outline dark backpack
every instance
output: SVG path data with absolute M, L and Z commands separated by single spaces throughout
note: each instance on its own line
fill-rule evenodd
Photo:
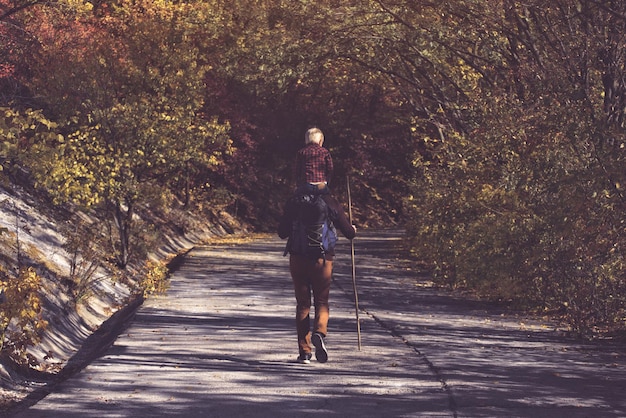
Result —
M 285 255 L 288 253 L 292 254 L 303 255 L 316 259 L 320 257 L 326 259 L 326 254 L 334 249 L 337 239 L 337 235 L 336 230 L 330 218 L 330 209 L 320 194 L 299 194 L 292 197 L 288 203 L 291 207 L 295 216 L 292 223 L 292 229 L 285 250 Z

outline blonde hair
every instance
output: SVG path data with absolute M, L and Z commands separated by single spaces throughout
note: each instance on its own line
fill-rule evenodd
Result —
M 314 143 L 320 145 L 323 143 L 324 139 L 324 135 L 322 131 L 318 128 L 311 128 L 306 132 L 305 137 L 305 144 Z

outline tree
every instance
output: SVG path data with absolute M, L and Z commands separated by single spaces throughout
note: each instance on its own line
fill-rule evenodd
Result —
M 16 1 L 2 0 L 0 3 L 0 106 L 9 104 L 15 97 L 23 94 L 22 87 L 14 78 L 14 73 L 24 55 L 28 55 L 26 51 L 30 45 L 31 40 L 28 35 L 23 29 L 19 21 L 16 17 L 19 12 L 36 5 L 40 1 Z
M 16 73 L 33 94 L 18 114 L 22 128 L 7 150 L 29 149 L 32 172 L 61 199 L 109 208 L 119 242 L 115 247 L 119 265 L 127 263 L 133 213 L 139 207 L 170 199 L 173 193 L 186 202 L 210 195 L 223 197 L 236 213 L 260 227 L 270 228 L 286 194 L 292 192 L 291 162 L 305 130 L 313 124 L 323 129 L 339 170 L 332 187 L 339 192 L 346 173 L 352 177 L 358 222 L 405 222 L 413 252 L 433 268 L 435 279 L 452 286 L 470 286 L 490 296 L 563 312 L 577 329 L 624 327 L 623 211 L 625 94 L 623 42 L 625 6 L 617 0 L 537 1 L 496 0 L 410 1 L 406 0 L 310 1 L 107 1 L 54 3 L 55 7 L 29 7 L 26 25 L 39 43 Z
M 22 269 L 17 277 L 12 277 L 0 269 L 0 286 L 3 290 L 4 299 L 0 304 L 0 354 L 4 355 L 21 364 L 28 364 L 34 359 L 27 353 L 27 348 L 38 343 L 42 333 L 47 326 L 47 322 L 42 317 L 42 305 L 39 293 L 41 285 L 40 278 L 33 269 Z
M 247 163 L 231 164 L 234 176 L 226 175 L 228 186 L 249 201 L 247 207 L 258 213 L 249 215 L 258 224 L 271 224 L 274 213 L 266 208 L 279 208 L 293 186 L 292 164 L 296 149 L 302 145 L 304 131 L 313 125 L 319 126 L 327 135 L 327 144 L 339 163 L 332 187 L 339 191 L 344 189 L 345 174 L 350 173 L 354 179 L 353 190 L 370 216 L 357 216 L 363 221 L 379 222 L 380 218 L 397 221 L 398 205 L 393 202 L 403 188 L 402 170 L 408 166 L 410 128 L 397 124 L 408 112 L 399 90 L 375 70 L 367 69 L 352 59 L 353 48 L 361 48 L 366 39 L 359 36 L 367 32 L 369 14 L 359 8 L 362 2 L 276 2 L 266 3 L 239 1 L 224 7 L 224 33 L 219 54 L 220 60 L 210 73 L 216 98 L 210 102 L 213 111 L 224 112 L 232 124 L 237 150 L 234 161 Z M 272 196 L 261 212 L 254 201 Z M 251 169 L 242 176 L 241 166 Z
M 406 203 L 414 215 L 411 230 L 415 237 L 415 249 L 434 265 L 441 280 L 454 285 L 469 285 L 495 297 L 510 298 L 539 304 L 545 309 L 564 311 L 575 329 L 585 332 L 601 327 L 608 330 L 623 327 L 624 285 L 623 243 L 618 233 L 624 223 L 622 194 L 623 156 L 619 150 L 622 134 L 618 109 L 621 99 L 620 74 L 615 65 L 621 58 L 613 53 L 619 40 L 607 25 L 621 27 L 620 10 L 615 2 L 557 2 L 551 3 L 506 1 L 499 8 L 496 3 L 483 14 L 474 13 L 469 2 L 447 3 L 467 6 L 467 11 L 456 15 L 453 25 L 464 21 L 451 45 L 477 45 L 470 57 L 455 47 L 450 50 L 463 59 L 453 78 L 464 93 L 463 129 L 449 130 L 446 138 L 420 129 L 426 152 L 416 154 L 413 196 Z M 481 37 L 466 25 L 494 35 Z M 463 67 L 468 75 L 459 79 Z
M 170 190 L 161 182 L 190 167 L 191 163 L 211 169 L 221 163 L 223 153 L 231 152 L 227 126 L 202 115 L 205 67 L 201 65 L 197 50 L 190 40 L 198 26 L 193 19 L 199 5 L 173 5 L 166 2 L 120 2 L 118 6 L 102 17 L 94 17 L 88 4 L 72 9 L 42 9 L 32 13 L 31 27 L 36 27 L 41 47 L 30 70 L 32 77 L 27 81 L 34 93 L 45 101 L 47 112 L 60 123 L 59 135 L 52 140 L 32 142 L 31 149 L 34 163 L 31 167 L 39 184 L 51 192 L 58 201 L 72 201 L 86 207 L 102 207 L 109 213 L 113 228 L 112 249 L 118 265 L 123 268 L 130 261 L 133 218 L 138 205 L 167 201 Z

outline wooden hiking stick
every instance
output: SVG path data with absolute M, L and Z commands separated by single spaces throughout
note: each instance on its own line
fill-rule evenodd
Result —
M 350 240 L 351 244 L 351 251 L 352 273 L 352 278 L 354 297 L 356 317 L 357 326 L 358 348 L 359 352 L 361 349 L 361 334 L 360 330 L 359 307 L 356 280 L 355 253 L 354 239 Z M 349 221 L 352 226 L 352 208 L 350 188 L 349 176 L 346 177 L 347 185 L 348 202 L 349 210 Z

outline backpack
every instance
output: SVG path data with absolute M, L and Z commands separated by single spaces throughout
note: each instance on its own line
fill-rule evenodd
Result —
M 320 194 L 299 194 L 292 197 L 288 203 L 292 207 L 295 214 L 292 224 L 292 229 L 285 249 L 284 256 L 288 253 L 292 254 L 303 255 L 316 259 L 321 257 L 325 260 L 328 252 L 333 250 L 337 241 L 337 232 L 330 218 L 330 209 Z

